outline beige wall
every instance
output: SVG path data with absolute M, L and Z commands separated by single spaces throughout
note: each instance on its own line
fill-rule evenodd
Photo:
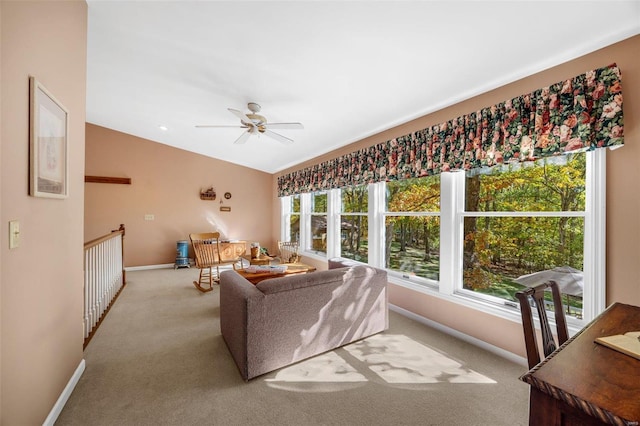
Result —
M 620 302 L 640 305 L 640 282 L 637 278 L 640 264 L 640 223 L 637 219 L 640 208 L 640 192 L 635 189 L 640 182 L 640 54 L 640 36 L 636 36 L 595 52 L 443 109 L 405 124 L 357 142 L 346 147 L 282 171 L 273 177 L 274 195 L 278 176 L 336 156 L 379 143 L 459 116 L 597 68 L 616 62 L 622 71 L 625 121 L 625 147 L 607 153 L 607 303 Z M 517 323 L 497 318 L 447 301 L 398 286 L 390 285 L 390 302 L 420 315 L 519 355 L 525 356 L 521 326 Z M 274 219 L 273 236 L 279 235 L 279 220 Z M 274 205 L 274 217 L 279 217 L 278 205 Z
M 270 174 L 210 158 L 91 124 L 86 124 L 86 175 L 132 178 L 132 185 L 85 183 L 85 241 L 106 234 L 123 222 L 126 228 L 125 247 L 125 263 L 126 267 L 174 263 L 176 255 L 176 241 L 189 239 L 189 233 L 219 231 L 226 238 L 260 242 L 263 247 L 273 247 L 270 223 L 273 199 Z M 218 195 L 215 201 L 200 200 L 200 190 L 213 187 Z M 232 212 L 220 212 L 220 206 L 230 207 Z M 154 214 L 154 221 L 144 220 L 146 214 Z M 227 201 L 222 195 L 229 191 L 233 197 Z
M 82 359 L 82 354 L 83 219 L 84 195 L 83 186 L 87 19 L 87 4 L 83 1 L 53 2 L 49 1 L 17 2 L 3 0 L 0 4 L 1 16 L 1 88 L 2 92 L 0 157 L 1 275 L 1 367 L 0 376 L 2 397 L 0 423 L 6 425 L 42 424 Z M 69 197 L 63 200 L 28 197 L 29 129 L 28 78 L 32 74 L 68 109 L 70 116 L 69 143 Z M 21 232 L 20 247 L 8 250 L 8 220 L 19 220 Z

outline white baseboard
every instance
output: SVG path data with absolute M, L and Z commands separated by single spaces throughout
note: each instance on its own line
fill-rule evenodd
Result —
M 149 265 L 129 267 L 125 267 L 125 271 L 132 271 L 149 270 L 156 269 L 175 268 L 174 262 L 169 264 L 165 264 Z M 222 270 L 230 269 L 233 267 L 228 264 L 218 267 Z M 192 261 L 190 259 L 190 267 L 195 267 Z M 245 263 L 249 261 L 244 260 Z
M 83 373 L 85 369 L 85 361 L 83 358 L 61 394 L 47 417 L 43 423 L 43 426 L 53 426 L 78 382 Z
M 423 317 L 405 309 L 391 304 L 389 304 L 389 308 L 395 312 L 431 327 L 437 330 L 474 345 L 517 364 L 527 367 L 528 363 L 526 358 L 517 355 L 513 353 L 461 332 L 452 328 L 446 326 L 434 321 Z
M 174 268 L 176 264 L 173 263 L 169 264 L 147 265 L 143 266 L 125 267 L 125 271 L 133 271 L 146 270 L 157 269 Z

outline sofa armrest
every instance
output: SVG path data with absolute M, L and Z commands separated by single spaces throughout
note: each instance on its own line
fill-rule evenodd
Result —
M 221 272 L 220 279 L 220 326 L 222 335 L 243 377 L 247 378 L 247 344 L 250 326 L 248 322 L 250 308 L 260 303 L 264 296 L 254 285 L 233 270 Z

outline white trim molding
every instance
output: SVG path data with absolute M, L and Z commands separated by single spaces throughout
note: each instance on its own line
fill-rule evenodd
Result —
M 43 426 L 53 426 L 81 377 L 85 369 L 85 360 L 82 359 L 66 386 L 43 423 Z

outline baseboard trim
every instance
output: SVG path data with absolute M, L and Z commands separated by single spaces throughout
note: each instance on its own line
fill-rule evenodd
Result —
M 125 267 L 125 271 L 131 271 L 148 270 L 157 269 L 174 268 L 175 264 L 171 263 L 170 264 L 166 264 L 148 265 L 143 266 Z
M 83 373 L 85 369 L 85 361 L 86 360 L 82 359 L 75 371 L 47 417 L 43 423 L 43 426 L 53 426 L 65 405 Z
M 126 272 L 130 271 L 151 270 L 156 269 L 175 268 L 174 262 L 169 264 L 163 264 L 149 265 L 129 267 L 124 268 Z M 232 269 L 231 265 L 226 264 L 219 267 L 221 270 Z M 195 267 L 192 261 L 190 259 L 190 267 Z M 246 259 L 242 261 L 247 262 Z
M 431 327 L 437 330 L 474 345 L 517 364 L 527 367 L 528 363 L 525 358 L 476 338 L 444 325 L 411 312 L 405 309 L 389 303 L 389 308 L 393 311 Z

